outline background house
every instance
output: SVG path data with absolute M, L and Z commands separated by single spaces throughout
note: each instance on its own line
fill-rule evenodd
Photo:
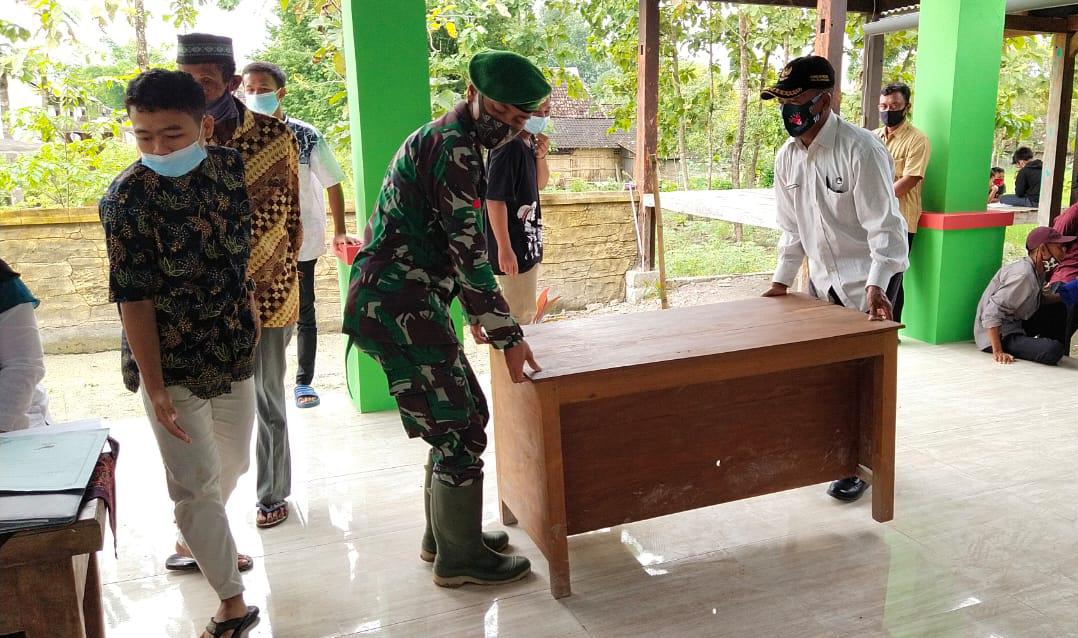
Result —
M 601 105 L 594 104 L 588 95 L 581 99 L 570 98 L 565 84 L 554 87 L 551 97 L 551 121 L 547 132 L 550 137 L 552 149 L 548 157 L 548 163 L 551 174 L 551 185 L 561 188 L 566 188 L 575 181 L 595 183 L 616 181 L 623 182 L 631 179 L 635 144 L 635 130 L 610 132 L 614 119 L 608 116 Z

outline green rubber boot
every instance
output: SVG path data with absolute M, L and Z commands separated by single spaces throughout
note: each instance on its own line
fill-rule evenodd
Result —
M 428 454 L 428 461 L 425 467 L 424 494 L 424 501 L 426 525 L 422 539 L 420 556 L 423 561 L 433 563 L 437 552 L 437 544 L 431 526 L 430 504 L 433 461 Z M 501 530 L 493 532 L 483 532 L 482 536 L 484 544 L 491 549 L 499 552 L 505 549 L 509 543 L 509 535 Z
M 481 533 L 481 525 L 483 494 L 483 481 L 481 476 L 468 486 L 452 487 L 440 481 L 433 481 L 431 489 L 431 511 L 433 531 L 438 549 L 433 567 L 433 582 L 441 587 L 458 587 L 467 583 L 490 585 L 509 583 L 525 577 L 530 571 L 530 562 L 525 557 L 501 555 L 483 544 Z

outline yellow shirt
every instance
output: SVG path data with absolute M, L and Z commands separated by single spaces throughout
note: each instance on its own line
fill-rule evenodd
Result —
M 900 211 L 907 222 L 909 233 L 916 233 L 922 209 L 922 186 L 930 155 L 930 144 L 927 137 L 906 120 L 895 130 L 889 134 L 886 127 L 879 128 L 875 132 L 884 144 L 894 160 L 896 181 L 902 177 L 915 176 L 923 178 L 913 188 L 899 199 Z

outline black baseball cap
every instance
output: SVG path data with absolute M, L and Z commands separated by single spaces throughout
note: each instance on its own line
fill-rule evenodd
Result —
M 787 63 L 780 73 L 778 82 L 761 93 L 761 99 L 766 100 L 774 98 L 790 98 L 795 97 L 808 90 L 833 88 L 835 84 L 835 72 L 833 66 L 826 58 L 814 55 L 797 58 Z

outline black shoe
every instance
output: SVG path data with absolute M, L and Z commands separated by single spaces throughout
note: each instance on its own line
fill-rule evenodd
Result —
M 828 495 L 838 500 L 846 502 L 853 502 L 858 500 L 869 488 L 869 484 L 857 477 L 851 477 L 835 481 L 830 485 L 827 491 Z

